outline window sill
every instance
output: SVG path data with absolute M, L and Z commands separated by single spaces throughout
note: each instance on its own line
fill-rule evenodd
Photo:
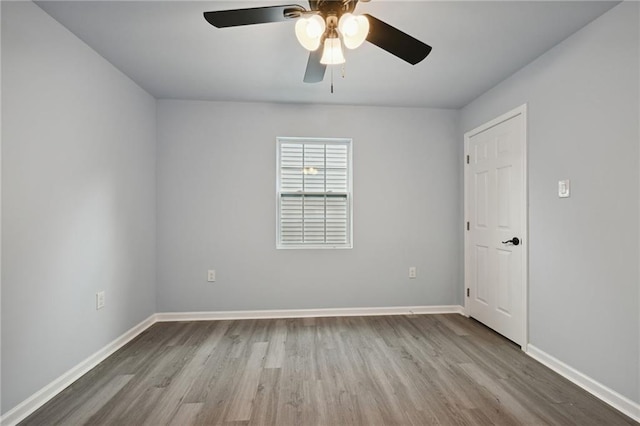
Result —
M 326 245 L 276 245 L 276 249 L 280 250 L 303 249 L 319 249 L 323 250 L 330 249 L 335 249 L 339 250 L 344 249 L 352 249 L 354 245 L 347 245 L 349 246 L 342 245 L 338 246 Z

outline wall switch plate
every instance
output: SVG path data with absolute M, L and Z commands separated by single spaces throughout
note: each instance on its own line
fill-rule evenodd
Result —
M 215 274 L 215 270 L 208 270 L 207 279 L 208 282 L 215 282 L 216 278 Z
M 565 180 L 560 180 L 558 183 L 558 196 L 561 198 L 566 198 L 570 197 L 570 180 L 568 179 L 563 179 Z
M 409 278 L 413 279 L 417 277 L 417 271 L 416 267 L 410 267 L 409 270 Z
M 104 308 L 105 304 L 105 292 L 103 291 L 101 291 L 96 293 L 96 310 L 98 310 Z

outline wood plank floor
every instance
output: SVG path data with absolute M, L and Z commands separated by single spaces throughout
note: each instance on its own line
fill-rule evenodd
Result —
M 157 323 L 84 376 L 20 424 L 29 425 L 383 425 L 623 425 L 636 423 L 522 353 L 518 347 L 475 321 L 459 315 L 408 315 L 397 316 L 321 318 Z

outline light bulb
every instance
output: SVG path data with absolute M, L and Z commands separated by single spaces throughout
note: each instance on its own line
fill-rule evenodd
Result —
M 346 13 L 341 16 L 339 23 L 339 29 L 341 33 L 345 36 L 352 37 L 357 33 L 358 29 L 358 23 L 356 17 L 350 13 Z
M 313 38 L 318 38 L 324 33 L 325 29 L 325 23 L 321 16 L 317 15 L 314 15 L 308 18 L 308 22 L 306 30 L 308 37 Z
M 327 65 L 333 65 L 345 63 L 345 59 L 342 50 L 340 40 L 339 38 L 326 38 L 324 44 L 324 48 L 320 63 Z
M 357 16 L 350 13 L 345 13 L 340 18 L 338 25 L 338 29 L 342 35 L 345 46 L 350 49 L 354 49 L 360 46 L 366 38 L 369 32 L 369 21 L 365 16 L 361 15 Z
M 321 38 L 325 30 L 325 23 L 321 16 L 317 15 L 313 15 L 308 18 L 301 18 L 296 22 L 295 31 L 297 38 L 301 45 L 306 49 L 310 51 L 314 51 L 320 46 Z

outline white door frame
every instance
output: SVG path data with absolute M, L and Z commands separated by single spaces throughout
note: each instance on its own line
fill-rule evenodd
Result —
M 469 317 L 469 310 L 467 293 L 470 283 L 470 264 L 469 260 L 470 246 L 469 235 L 467 231 L 466 224 L 470 220 L 469 205 L 468 197 L 470 196 L 469 185 L 469 173 L 466 165 L 467 157 L 469 154 L 469 142 L 472 137 L 486 130 L 512 118 L 518 115 L 522 115 L 523 119 L 523 169 L 522 167 L 524 189 L 522 203 L 523 208 L 521 212 L 522 216 L 523 231 L 522 238 L 522 254 L 523 258 L 522 277 L 522 302 L 523 322 L 522 327 L 524 339 L 524 343 L 521 348 L 526 353 L 529 340 L 528 291 L 528 266 L 529 262 L 528 253 L 529 244 L 528 235 L 528 188 L 528 141 L 527 104 L 524 104 L 468 132 L 464 134 L 464 209 L 465 213 L 464 244 L 464 271 L 465 275 L 464 282 L 464 314 Z

